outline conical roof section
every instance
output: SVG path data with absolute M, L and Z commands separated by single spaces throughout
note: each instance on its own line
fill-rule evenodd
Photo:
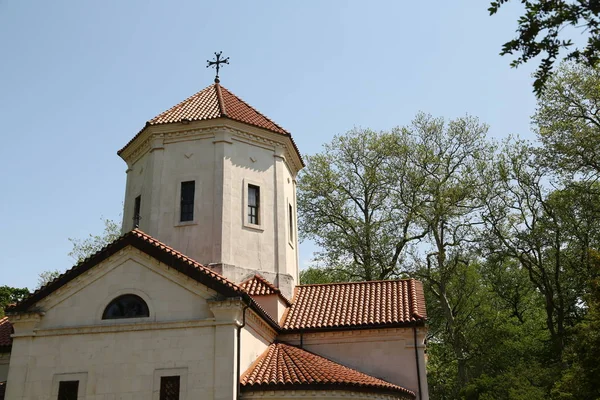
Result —
M 172 123 L 178 123 L 226 118 L 281 134 L 290 138 L 303 166 L 304 164 L 296 145 L 292 138 L 290 133 L 218 83 L 214 83 L 153 118 L 147 122 L 144 128 L 121 149 L 116 154 L 121 154 L 147 127 Z
M 149 121 L 149 125 L 155 125 L 174 122 L 207 120 L 217 118 L 224 117 L 286 135 L 290 134 L 285 130 L 218 83 L 215 83 L 193 95 L 166 111 L 160 114 Z

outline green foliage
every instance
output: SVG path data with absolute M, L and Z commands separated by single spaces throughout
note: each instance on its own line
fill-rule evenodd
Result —
M 323 267 L 317 267 L 313 266 L 307 268 L 300 271 L 300 284 L 319 284 L 335 282 L 341 282 L 346 281 L 346 274 L 341 273 L 335 269 Z
M 554 170 L 571 175 L 578 173 L 589 179 L 600 177 L 600 70 L 579 65 L 564 63 L 560 67 L 555 76 L 550 80 L 546 89 L 538 101 L 538 106 L 533 120 L 536 125 L 539 137 L 543 145 L 541 161 L 545 161 Z
M 505 43 L 500 54 L 503 55 L 519 53 L 518 57 L 512 61 L 511 66 L 517 67 L 537 57 L 542 56 L 538 69 L 535 73 L 534 92 L 538 95 L 542 94 L 546 84 L 551 75 L 554 62 L 558 59 L 560 50 L 571 50 L 565 58 L 589 67 L 595 66 L 600 56 L 600 3 L 596 1 L 538 0 L 522 1 L 526 12 L 518 19 L 517 37 Z M 578 48 L 572 49 L 573 43 L 571 39 L 562 39 L 575 29 L 582 29 L 587 36 L 587 43 L 583 49 Z M 492 16 L 509 0 L 496 0 L 491 2 L 488 10 Z
M 121 226 L 117 222 L 107 219 L 102 219 L 104 226 L 103 234 L 97 235 L 89 234 L 88 238 L 84 239 L 77 239 L 69 238 L 73 246 L 73 248 L 69 254 L 69 256 L 73 258 L 78 262 L 80 262 L 99 251 L 104 247 L 118 238 L 121 234 Z
M 17 288 L 6 286 L 0 286 L 0 318 L 4 316 L 4 309 L 9 305 L 17 302 L 28 296 L 30 292 L 28 288 Z

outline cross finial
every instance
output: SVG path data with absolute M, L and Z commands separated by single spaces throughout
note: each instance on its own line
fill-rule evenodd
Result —
M 220 58 L 222 53 L 222 51 L 218 52 L 214 52 L 216 58 L 217 59 L 213 61 L 207 60 L 207 68 L 212 66 L 215 67 L 216 65 L 216 72 L 215 83 L 219 83 L 220 82 L 219 78 L 219 74 L 220 64 L 229 64 L 229 57 L 222 59 Z

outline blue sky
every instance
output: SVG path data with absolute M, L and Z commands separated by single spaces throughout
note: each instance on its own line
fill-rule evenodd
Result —
M 418 110 L 449 118 L 470 114 L 491 125 L 490 136 L 501 138 L 513 133 L 532 140 L 529 118 L 536 105 L 531 89 L 533 65 L 511 70 L 508 58 L 498 56 L 502 44 L 513 37 L 520 8 L 511 4 L 496 16 L 488 17 L 486 0 L 413 2 L 397 1 L 190 1 L 108 0 L 95 2 L 0 0 L 0 112 L 2 145 L 0 149 L 0 285 L 35 288 L 40 271 L 71 268 L 69 237 L 79 238 L 102 231 L 101 216 L 119 220 L 124 193 L 126 165 L 115 153 L 152 117 L 213 82 L 214 72 L 205 68 L 206 60 L 221 49 L 232 62 L 221 71 L 222 84 L 291 132 L 303 154 L 319 152 L 323 143 L 355 126 L 382 130 L 409 123 Z M 301 263 L 306 266 L 315 247 L 305 242 L 301 247 Z

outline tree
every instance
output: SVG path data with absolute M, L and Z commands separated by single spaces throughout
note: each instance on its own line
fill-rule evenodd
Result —
M 51 282 L 62 274 L 60 272 L 59 270 L 48 270 L 41 272 L 38 276 L 38 283 L 36 289 L 39 289 L 44 286 Z
M 505 43 L 500 54 L 504 55 L 518 53 L 518 57 L 512 61 L 511 66 L 516 67 L 542 55 L 543 57 L 535 74 L 534 91 L 538 96 L 542 94 L 545 86 L 551 74 L 554 63 L 558 58 L 561 50 L 571 50 L 564 58 L 592 68 L 597 62 L 600 56 L 600 2 L 596 1 L 540 0 L 522 1 L 526 12 L 518 19 L 517 37 Z M 573 43 L 571 39 L 565 38 L 570 31 L 581 27 L 587 36 L 587 43 L 583 49 L 577 47 L 573 49 Z M 489 11 L 491 16 L 510 0 L 493 0 L 490 5 Z
M 318 261 L 337 277 L 344 280 L 363 280 L 386 279 L 398 275 L 400 256 L 408 244 L 423 237 L 427 231 L 415 225 L 411 202 L 418 200 L 411 180 L 402 179 L 400 170 L 393 170 L 399 159 L 405 159 L 410 150 L 408 146 L 400 142 L 395 134 L 379 133 L 365 129 L 355 129 L 342 136 L 336 136 L 330 144 L 326 144 L 323 152 L 306 158 L 307 166 L 299 177 L 298 188 L 299 228 L 301 239 L 311 238 L 323 249 L 318 255 Z M 402 196 L 403 202 L 397 201 Z
M 537 110 L 533 118 L 539 138 L 543 146 L 543 159 L 552 169 L 566 173 L 570 175 L 581 174 L 585 177 L 595 179 L 600 177 L 600 70 L 570 63 L 563 63 L 559 68 L 556 74 L 550 79 L 547 87 L 543 94 L 539 97 Z
M 117 222 L 104 218 L 103 217 L 104 229 L 101 235 L 94 235 L 90 234 L 86 239 L 77 239 L 69 238 L 69 240 L 72 244 L 73 248 L 69 254 L 73 258 L 79 263 L 102 249 L 102 248 L 119 238 L 121 234 L 121 226 Z
M 580 184 L 548 190 L 544 184 L 552 178 L 546 169 L 537 162 L 532 148 L 523 143 L 507 145 L 502 154 L 498 154 L 496 189 L 488 201 L 483 217 L 487 226 L 489 252 L 501 256 L 506 256 L 516 261 L 527 272 L 530 282 L 543 297 L 546 316 L 546 324 L 553 346 L 552 352 L 554 361 L 559 362 L 566 344 L 568 330 L 581 319 L 582 313 L 578 305 L 582 301 L 583 285 L 591 269 L 591 262 L 588 256 L 590 246 L 598 246 L 597 233 L 600 229 L 600 214 L 596 205 L 600 199 L 588 190 L 582 190 Z
M 4 316 L 4 309 L 10 304 L 16 303 L 27 297 L 30 293 L 28 288 L 17 288 L 6 286 L 0 286 L 0 318 Z

